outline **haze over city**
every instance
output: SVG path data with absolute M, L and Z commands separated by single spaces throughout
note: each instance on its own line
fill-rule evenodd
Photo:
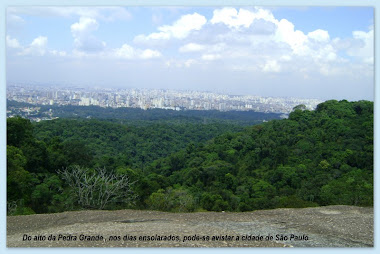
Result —
M 374 48 L 373 7 L 316 7 L 294 8 L 240 7 L 27 7 L 8 7 L 7 12 L 7 82 L 29 84 L 96 86 L 106 88 L 172 89 L 221 92 L 227 94 L 328 99 L 373 100 L 374 80 Z

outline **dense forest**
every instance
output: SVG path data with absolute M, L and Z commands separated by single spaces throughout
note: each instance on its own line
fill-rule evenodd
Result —
M 365 101 L 352 102 L 331 100 L 318 105 L 312 112 L 301 105 L 294 108 L 288 119 L 274 120 L 264 123 L 247 125 L 243 118 L 235 121 L 221 117 L 195 116 L 193 121 L 187 117 L 176 115 L 152 114 L 155 120 L 108 118 L 100 119 L 59 119 L 34 123 L 21 117 L 7 118 L 7 202 L 9 215 L 57 212 L 82 209 L 150 209 L 175 212 L 194 211 L 245 211 L 283 207 L 302 207 L 338 204 L 369 206 L 373 205 L 373 102 Z

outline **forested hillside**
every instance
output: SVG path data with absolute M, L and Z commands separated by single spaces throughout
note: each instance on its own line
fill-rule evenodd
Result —
M 42 140 L 49 146 L 56 144 L 55 152 L 61 152 L 68 161 L 64 162 L 58 163 L 59 159 L 54 159 L 58 164 L 51 167 L 56 168 L 66 167 L 70 165 L 77 164 L 90 167 L 107 167 L 107 169 L 113 170 L 120 166 L 128 166 L 134 168 L 141 168 L 159 158 L 165 157 L 184 148 L 191 143 L 196 144 L 201 143 L 227 132 L 234 132 L 241 131 L 243 127 L 230 123 L 218 123 L 200 124 L 187 122 L 183 123 L 153 122 L 153 123 L 140 125 L 130 124 L 123 124 L 106 121 L 77 119 L 79 120 L 61 119 L 50 121 L 44 121 L 34 125 L 35 136 L 38 140 Z
M 289 115 L 289 119 L 275 120 L 244 128 L 227 122 L 172 122 L 169 117 L 164 121 L 137 125 L 97 120 L 75 120 L 61 119 L 33 124 L 28 120 L 20 118 L 7 118 L 8 214 L 44 213 L 99 207 L 84 205 L 78 199 L 81 194 L 70 183 L 70 172 L 82 172 L 81 179 L 105 179 L 97 176 L 106 173 L 96 168 L 105 168 L 107 174 L 119 179 L 127 176 L 131 184 L 112 196 L 102 208 L 109 209 L 135 208 L 140 209 L 154 209 L 168 211 L 193 211 L 202 210 L 223 211 L 243 211 L 281 207 L 300 207 L 339 204 L 369 206 L 373 204 L 373 102 L 364 101 L 354 102 L 331 100 L 318 105 L 317 110 L 311 111 L 299 106 Z M 104 185 L 90 194 L 99 199 L 103 186 L 116 186 L 116 180 L 108 185 L 99 180 Z M 134 199 L 125 202 L 128 195 Z
M 151 195 L 148 200 L 150 204 L 162 209 L 168 209 L 165 200 L 171 197 L 173 192 L 179 189 L 188 193 L 202 209 L 218 211 L 223 210 L 242 211 L 280 207 L 297 207 L 338 204 L 357 205 L 371 205 L 373 201 L 373 103 L 367 102 L 328 101 L 319 105 L 315 111 L 304 110 L 302 106 L 295 109 L 286 120 L 274 120 L 264 124 L 254 126 L 240 133 L 221 135 L 199 149 L 182 151 L 151 164 L 151 171 L 167 177 L 169 184 Z

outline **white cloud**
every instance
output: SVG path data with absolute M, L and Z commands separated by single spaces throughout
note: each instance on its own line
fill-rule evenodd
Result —
M 178 69 L 189 68 L 199 63 L 196 59 L 183 59 L 185 60 L 179 59 L 169 59 L 164 62 L 164 66 L 167 68 L 176 68 Z
M 286 19 L 277 20 L 270 11 L 257 7 L 252 10 L 229 8 L 216 9 L 210 23 L 214 25 L 221 23 L 226 25 L 231 30 L 218 34 L 209 34 L 211 40 L 225 43 L 224 48 L 218 52 L 224 58 L 242 58 L 241 65 L 260 65 L 266 70 L 279 70 L 277 63 L 271 62 L 268 63 L 266 59 L 280 59 L 282 63 L 294 61 L 294 55 L 300 60 L 299 56 L 306 61 L 310 61 L 310 59 L 316 63 L 321 62 L 335 61 L 339 59 L 336 47 L 332 45 L 328 31 L 318 29 L 307 34 L 300 30 L 296 30 L 294 24 Z M 206 51 L 211 47 L 208 44 Z
M 49 53 L 54 56 L 64 57 L 68 55 L 67 54 L 65 51 L 51 50 Z
M 207 22 L 206 17 L 194 12 L 181 16 L 174 22 L 159 26 L 156 31 L 136 36 L 132 42 L 149 44 L 144 46 L 138 46 L 128 41 L 120 43 L 121 47 L 107 48 L 104 42 L 94 36 L 103 20 L 112 21 L 111 14 L 117 19 L 117 10 L 112 9 L 108 10 L 95 8 L 75 8 L 71 10 L 62 10 L 66 8 L 44 9 L 47 15 L 61 10 L 61 16 L 73 17 L 79 15 L 78 21 L 74 23 L 70 27 L 74 42 L 74 49 L 68 53 L 58 50 L 48 50 L 47 45 L 47 37 L 40 36 L 29 45 L 23 47 L 15 37 L 7 36 L 7 46 L 10 51 L 25 55 L 47 55 L 59 57 L 81 57 L 91 59 L 103 59 L 107 60 L 122 59 L 132 60 L 161 59 L 153 62 L 159 66 L 183 68 L 183 71 L 193 71 L 199 68 L 203 70 L 214 70 L 239 71 L 259 74 L 264 76 L 270 73 L 300 73 L 311 80 L 321 74 L 327 77 L 342 75 L 343 71 L 359 69 L 368 76 L 372 75 L 369 67 L 373 66 L 374 37 L 372 28 L 367 31 L 354 31 L 351 38 L 335 38 L 327 30 L 317 29 L 308 33 L 296 29 L 295 24 L 285 19 L 276 19 L 270 10 L 259 8 L 221 8 L 214 11 L 212 16 Z M 166 20 L 152 16 L 152 19 L 160 24 Z M 119 15 L 124 15 L 122 9 Z M 354 66 L 352 58 L 356 61 Z M 11 14 L 17 16 L 16 12 Z
M 157 40 L 169 40 L 171 37 L 172 36 L 168 33 L 158 32 L 160 33 L 152 33 L 147 36 L 141 34 L 136 36 L 134 39 L 134 42 L 137 43 L 146 43 L 150 41 Z
M 58 50 L 53 49 L 53 50 L 48 49 L 47 45 L 48 41 L 48 38 L 44 36 L 40 36 L 34 39 L 29 45 L 25 47 L 19 44 L 18 40 L 9 36 L 6 36 L 8 48 L 12 48 L 16 50 L 16 55 L 23 56 L 42 56 L 63 57 L 70 58 L 72 57 L 77 58 L 100 59 L 145 59 L 151 59 L 163 57 L 162 56 L 161 52 L 151 49 L 143 49 L 135 48 L 127 44 L 123 44 L 120 48 L 103 50 L 104 51 L 85 51 L 74 48 L 71 53 L 67 53 L 66 51 Z M 75 31 L 87 31 L 86 26 L 82 24 L 77 26 L 72 29 Z
M 47 46 L 48 38 L 44 36 L 40 36 L 36 38 L 35 38 L 29 46 L 25 48 L 20 52 L 17 54 L 22 55 L 31 55 L 42 56 L 46 54 L 47 52 Z
M 202 61 L 203 60 L 210 61 L 216 60 L 221 58 L 221 55 L 219 54 L 205 54 L 201 56 Z
M 279 72 L 281 71 L 281 67 L 277 62 L 276 60 L 268 60 L 263 67 L 262 71 L 263 70 L 265 72 Z
M 159 51 L 148 49 L 144 50 L 143 50 L 140 55 L 140 58 L 144 59 L 148 59 L 161 57 L 161 53 Z
M 185 67 L 189 67 L 197 63 L 197 61 L 193 59 L 189 59 L 184 62 Z
M 314 52 L 314 58 L 321 60 L 328 61 L 333 61 L 337 60 L 337 55 L 334 48 L 329 44 L 322 47 L 318 50 Z
M 20 44 L 18 40 L 16 38 L 12 38 L 8 35 L 7 34 L 6 39 L 6 40 L 8 48 L 12 48 L 13 49 L 15 54 L 19 56 L 55 56 L 64 57 L 68 55 L 65 51 L 55 50 L 49 50 L 47 46 L 48 42 L 48 38 L 45 36 L 40 36 L 34 39 L 28 46 L 24 46 Z
M 134 42 L 139 43 L 145 43 L 152 40 L 168 40 L 173 38 L 178 39 L 183 39 L 187 37 L 192 31 L 196 31 L 201 29 L 205 25 L 207 21 L 205 17 L 197 13 L 192 13 L 194 14 L 189 14 L 181 16 L 181 18 L 176 21 L 171 25 L 166 25 L 158 27 L 158 32 L 152 33 L 148 35 L 139 35 L 135 37 Z
M 115 56 L 122 58 L 125 58 L 130 59 L 135 57 L 135 52 L 134 48 L 127 44 L 123 44 L 121 48 L 115 50 Z
M 282 55 L 280 59 L 283 61 L 286 61 L 287 62 L 292 60 L 291 56 L 287 55 L 283 55 L 283 57 Z
M 304 49 L 304 43 L 306 42 L 307 38 L 307 37 L 303 32 L 298 30 L 294 30 L 294 24 L 285 19 L 281 19 L 278 23 L 276 20 L 277 26 L 277 28 L 275 36 L 275 40 L 279 42 L 284 42 L 288 44 L 293 50 L 296 54 L 301 54 Z
M 40 36 L 33 40 L 32 44 L 31 42 L 31 47 L 38 48 L 45 48 L 47 44 L 47 37 L 41 36 Z
M 12 39 L 8 34 L 6 37 L 6 43 L 8 47 L 13 48 L 20 48 L 21 46 L 17 39 L 12 38 L 14 39 Z
M 360 31 L 355 31 L 352 33 L 355 40 L 359 42 L 355 45 L 347 50 L 347 54 L 351 56 L 361 58 L 363 62 L 373 64 L 374 60 L 374 31 L 372 27 L 368 32 Z
M 205 17 L 197 13 L 193 13 L 195 14 L 188 14 L 183 16 L 172 25 L 170 26 L 167 25 L 159 27 L 158 30 L 162 33 L 169 34 L 172 38 L 182 39 L 188 36 L 189 33 L 194 30 L 200 30 L 202 27 L 207 21 Z
M 143 59 L 147 59 L 158 58 L 162 56 L 160 52 L 155 50 L 147 49 L 143 50 L 139 49 L 136 49 L 131 46 L 127 44 L 123 44 L 121 48 L 115 49 L 113 55 L 118 58 L 131 59 L 139 59 L 137 58 Z
M 309 32 L 307 36 L 312 39 L 319 42 L 328 42 L 330 39 L 328 31 L 322 30 L 323 29 L 318 29 L 312 32 Z
M 186 52 L 194 52 L 201 51 L 206 48 L 205 47 L 205 46 L 200 44 L 194 43 L 189 43 L 179 48 L 179 52 L 185 53 Z
M 193 57 L 198 55 L 197 59 L 206 62 L 210 67 L 213 61 L 219 59 L 224 59 L 223 65 L 232 70 L 260 70 L 266 72 L 291 72 L 296 71 L 304 65 L 309 72 L 318 71 L 322 65 L 328 66 L 336 62 L 345 62 L 338 54 L 338 49 L 330 38 L 328 31 L 319 29 L 306 34 L 300 30 L 296 30 L 293 23 L 285 19 L 277 20 L 270 11 L 259 8 L 251 10 L 228 8 L 215 10 L 211 21 L 196 34 L 191 34 L 185 39 L 185 44 L 179 47 L 178 51 L 182 53 L 194 53 Z M 173 67 L 183 66 L 183 60 L 180 64 L 169 64 Z M 225 28 L 221 27 L 219 23 L 226 24 Z M 259 26 L 265 26 L 264 33 Z M 168 40 L 173 39 L 168 36 Z
M 8 32 L 10 30 L 16 29 L 21 26 L 25 24 L 25 20 L 21 17 L 17 15 L 13 14 L 7 12 L 6 22 Z
M 230 27 L 237 27 L 242 26 L 249 27 L 252 22 L 254 18 L 253 13 L 252 13 L 241 8 L 239 12 L 234 8 L 224 8 L 222 9 L 214 10 L 213 17 L 210 22 L 213 24 L 222 23 Z
M 150 49 L 146 51 L 126 45 L 114 51 L 118 57 L 129 59 L 139 59 L 159 57 L 164 58 L 161 52 L 155 50 L 157 45 L 176 45 L 179 53 L 192 53 L 192 62 L 182 59 L 166 61 L 168 67 L 191 67 L 195 63 L 204 63 L 211 68 L 213 60 L 224 59 L 223 65 L 227 68 L 239 70 L 260 70 L 264 72 L 296 72 L 301 68 L 305 68 L 304 75 L 312 77 L 311 73 L 319 72 L 325 75 L 335 75 L 340 72 L 335 70 L 347 68 L 343 63 L 347 61 L 339 52 L 349 50 L 349 55 L 360 56 L 363 61 L 367 63 L 373 62 L 373 45 L 370 47 L 373 42 L 373 34 L 359 31 L 353 33 L 353 40 L 359 41 L 354 49 L 349 42 L 345 47 L 338 38 L 332 38 L 327 30 L 317 29 L 308 33 L 296 29 L 293 23 L 285 19 L 276 19 L 269 9 L 258 8 L 246 9 L 222 8 L 214 11 L 212 17 L 208 23 L 205 17 L 197 13 L 184 15 L 170 25 L 163 25 L 157 28 L 157 31 L 150 34 L 139 35 L 134 38 L 135 43 L 148 43 Z
M 71 25 L 71 32 L 74 38 L 74 44 L 76 49 L 80 51 L 90 51 L 88 52 L 96 51 L 100 51 L 104 49 L 106 45 L 106 43 L 98 39 L 92 35 L 92 32 L 97 30 L 99 26 L 98 22 L 94 18 L 84 17 L 80 17 L 80 21 Z
M 75 36 L 79 36 L 85 33 L 89 33 L 89 32 L 97 30 L 99 26 L 96 20 L 92 18 L 86 17 L 81 17 L 78 23 L 75 23 L 71 25 L 71 31 L 74 35 Z
M 321 29 L 310 32 L 306 35 L 301 31 L 294 29 L 294 24 L 285 19 L 279 21 L 275 21 L 277 24 L 277 28 L 275 36 L 275 41 L 279 42 L 279 43 L 283 42 L 289 45 L 292 50 L 294 55 L 309 58 L 317 62 L 323 62 L 334 61 L 338 60 L 337 49 L 331 42 L 329 32 Z
M 238 11 L 234 8 L 226 7 L 227 8 L 218 9 L 213 12 L 213 16 L 211 20 L 210 19 L 211 24 L 223 23 L 229 27 L 238 28 L 242 26 L 248 28 L 252 24 L 255 19 L 261 19 L 273 22 L 274 20 L 273 14 L 269 11 L 261 8 L 255 8 L 255 12 L 250 11 L 242 8 Z

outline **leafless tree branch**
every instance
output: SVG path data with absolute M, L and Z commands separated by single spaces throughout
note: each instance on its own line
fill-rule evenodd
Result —
M 132 192 L 132 188 L 135 182 L 131 182 L 127 175 L 122 175 L 120 176 L 107 172 L 105 168 L 90 169 L 77 166 L 73 166 L 71 167 L 62 169 L 57 171 L 70 187 L 73 194 L 76 199 L 78 204 L 84 208 L 89 208 L 104 209 L 106 205 L 112 202 L 120 202 L 133 203 L 138 196 Z

